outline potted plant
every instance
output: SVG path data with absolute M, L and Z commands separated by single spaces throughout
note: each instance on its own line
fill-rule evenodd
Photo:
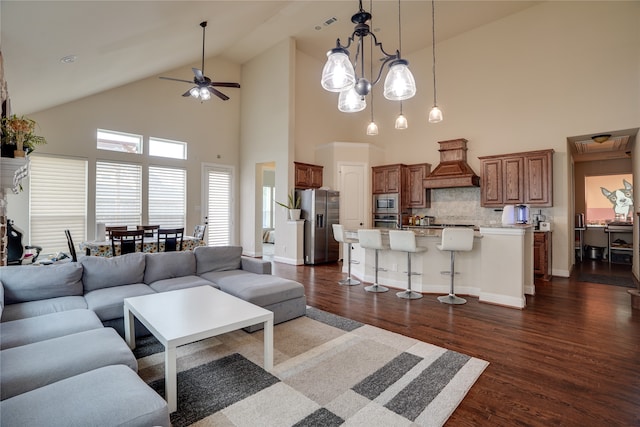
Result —
M 277 204 L 287 209 L 288 209 L 289 219 L 292 220 L 299 220 L 301 212 L 300 205 L 301 201 L 300 196 L 295 194 L 295 190 L 293 188 L 288 195 L 288 201 L 286 204 L 278 201 L 276 201 Z
M 11 116 L 2 118 L 1 123 L 2 138 L 1 142 L 2 146 L 2 156 L 9 157 L 23 157 L 33 151 L 36 145 L 46 144 L 46 139 L 35 134 L 36 121 L 23 116 L 19 117 L 13 115 Z

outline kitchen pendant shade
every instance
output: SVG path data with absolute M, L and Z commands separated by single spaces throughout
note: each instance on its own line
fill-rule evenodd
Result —
M 441 110 L 436 106 L 434 106 L 430 111 L 429 115 L 428 120 L 431 123 L 437 123 L 442 121 L 443 119 L 443 115 Z
M 323 69 L 321 80 L 321 84 L 324 89 L 331 92 L 342 92 L 351 88 L 355 85 L 356 81 L 355 72 L 353 66 L 349 60 L 348 53 L 345 49 L 336 48 L 327 53 L 328 58 Z
M 366 134 L 370 136 L 378 135 L 378 128 L 377 124 L 373 121 L 371 121 L 367 127 Z
M 357 93 L 353 86 L 351 89 L 340 92 L 338 103 L 338 107 L 341 112 L 345 112 L 349 113 L 363 111 L 366 107 L 366 102 L 365 98 Z
M 400 59 L 392 62 L 384 83 L 384 95 L 386 99 L 397 101 L 405 100 L 413 97 L 416 93 L 416 84 L 413 75 L 408 67 L 408 62 Z
M 407 129 L 408 127 L 408 123 L 406 117 L 402 114 L 400 114 L 397 118 L 395 124 L 395 129 L 402 130 Z

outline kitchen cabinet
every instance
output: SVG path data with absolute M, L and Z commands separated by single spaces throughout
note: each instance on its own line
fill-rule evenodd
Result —
M 424 188 L 423 179 L 428 176 L 431 170 L 431 164 L 423 163 L 423 164 L 406 165 L 408 183 L 405 198 L 407 208 L 430 208 L 430 190 Z
M 551 232 L 534 231 L 534 247 L 533 251 L 534 261 L 534 274 L 542 276 L 542 280 L 547 281 L 551 279 L 551 261 L 552 257 L 551 248 Z
M 323 181 L 323 166 L 297 162 L 294 162 L 294 181 L 295 188 L 302 189 L 318 188 L 322 187 Z
M 396 193 L 400 193 L 403 187 L 403 177 L 406 177 L 406 166 L 401 164 L 396 164 L 390 165 L 372 167 L 372 190 L 373 194 Z
M 541 150 L 537 151 L 491 156 L 479 157 L 481 164 L 481 207 L 501 207 L 508 204 L 526 204 L 536 207 L 552 207 L 552 188 L 553 184 L 552 173 L 552 160 L 553 150 Z

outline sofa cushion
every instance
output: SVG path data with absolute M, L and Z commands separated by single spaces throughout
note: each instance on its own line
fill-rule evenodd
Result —
M 83 294 L 83 286 L 82 281 L 83 267 L 78 263 L 71 262 L 63 264 L 54 264 L 46 266 L 37 265 L 15 266 L 8 266 L 0 268 L 0 280 L 3 284 L 6 304 L 16 303 L 68 296 L 78 296 Z
M 3 322 L 44 315 L 52 313 L 78 309 L 87 309 L 87 303 L 84 297 L 80 296 L 70 296 L 66 297 L 61 297 L 44 300 L 32 301 L 8 305 L 6 305 L 3 311 L 1 320 Z
M 231 272 L 212 272 L 204 274 L 202 277 L 212 281 L 218 285 L 222 291 L 262 307 L 283 301 L 304 296 L 304 287 L 299 283 L 288 279 L 284 279 L 276 276 L 250 273 L 238 270 Z
M 201 246 L 195 248 L 193 252 L 196 259 L 197 274 L 200 275 L 207 272 L 214 271 L 224 271 L 241 269 L 241 262 L 242 246 L 229 246 L 219 247 Z
M 94 256 L 86 256 L 79 259 L 84 268 L 82 279 L 85 293 L 98 289 L 138 283 L 142 283 L 144 278 L 145 264 L 145 254 L 138 252 L 110 258 Z
M 92 370 L 45 386 L 3 401 L 0 405 L 3 424 L 10 426 L 48 426 L 53 425 L 76 426 L 126 426 L 131 427 L 170 426 L 167 404 L 154 390 L 150 388 L 130 369 L 122 365 L 113 365 Z
M 159 280 L 149 285 L 155 292 L 163 292 L 194 287 L 201 286 L 212 286 L 218 289 L 218 286 L 203 278 L 193 275 L 195 276 L 188 276 Z
M 124 298 L 157 293 L 147 285 L 142 283 L 125 285 L 94 290 L 84 295 L 89 309 L 93 310 L 102 321 L 120 318 L 124 317 Z
M 0 365 L 0 376 L 2 380 L 2 387 L 0 391 L 0 398 L 3 400 L 85 372 L 105 366 L 121 364 L 125 365 L 137 372 L 137 362 L 132 352 L 122 338 L 112 328 L 102 328 L 77 333 L 8 349 L 0 351 L 0 357 L 2 361 Z
M 0 330 L 0 350 L 28 344 L 93 329 L 99 329 L 104 327 L 101 322 L 93 311 L 86 309 L 80 309 L 53 313 L 35 317 L 6 322 L 2 323 Z
M 180 252 L 173 252 L 151 253 L 146 254 L 146 264 L 144 276 L 144 283 L 150 284 L 159 280 L 176 278 L 178 277 L 196 275 L 196 260 L 192 251 L 182 251 Z

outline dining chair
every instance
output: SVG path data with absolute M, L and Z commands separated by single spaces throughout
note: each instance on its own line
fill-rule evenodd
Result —
M 206 225 L 196 225 L 194 229 L 193 236 L 194 238 L 202 240 L 204 238 L 206 227 Z
M 175 251 L 182 251 L 183 244 L 183 240 L 184 228 L 176 228 L 168 229 L 159 228 L 157 235 L 157 249 L 160 253 L 160 246 L 162 240 L 164 243 L 164 252 Z
M 137 225 L 136 228 L 138 230 L 144 230 L 145 232 L 145 237 L 153 237 L 153 235 L 157 232 L 160 227 L 160 225 Z
M 66 237 L 71 257 L 73 262 L 77 262 L 77 255 L 74 243 L 73 242 L 71 235 L 70 230 L 66 229 L 64 230 Z
M 140 249 L 140 253 L 144 251 L 144 236 L 145 230 L 111 230 L 111 238 L 112 256 L 116 256 L 116 243 L 119 243 L 120 249 L 120 255 L 136 252 Z
M 128 227 L 129 226 L 124 225 L 120 226 L 120 225 L 116 226 L 105 226 L 105 230 L 106 238 L 109 239 L 111 238 L 111 232 L 116 230 L 119 231 L 126 231 Z

